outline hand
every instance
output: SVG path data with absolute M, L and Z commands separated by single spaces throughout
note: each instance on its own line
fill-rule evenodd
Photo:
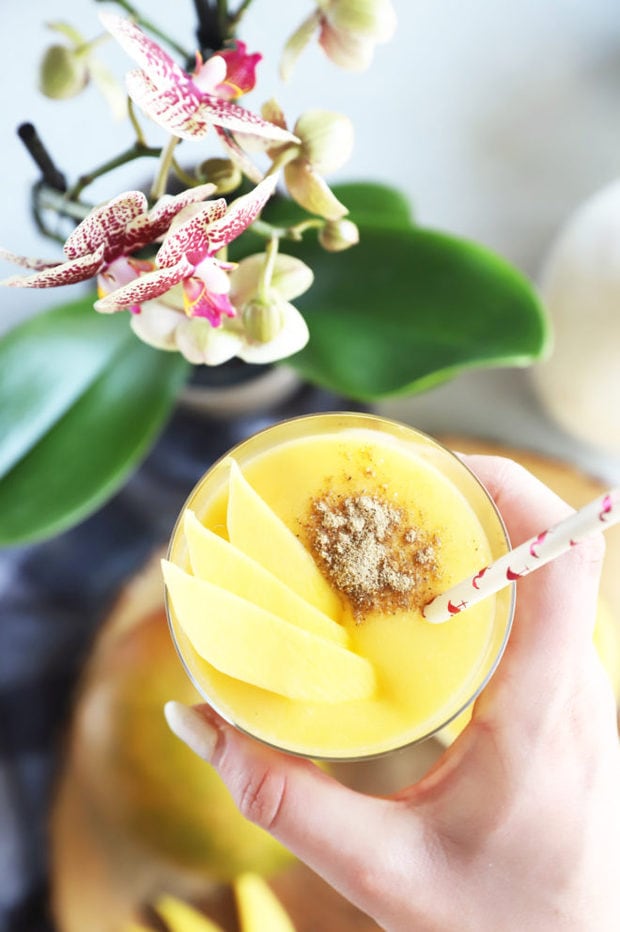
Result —
M 474 706 L 472 721 L 424 779 L 387 799 L 361 795 L 339 784 L 311 763 L 270 750 L 228 727 L 207 705 L 190 709 L 171 702 L 166 712 L 172 729 L 218 770 L 243 814 L 279 838 L 288 848 L 384 928 L 398 932 L 565 932 L 619 932 L 620 923 L 620 757 L 613 695 L 592 643 L 603 542 L 594 537 L 518 583 L 517 611 L 511 636 L 498 670 Z M 466 457 L 466 461 L 492 494 L 516 544 L 565 517 L 571 510 L 548 489 L 511 461 L 492 457 Z

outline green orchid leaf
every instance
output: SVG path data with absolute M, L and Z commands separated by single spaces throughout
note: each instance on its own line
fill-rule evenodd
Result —
M 408 200 L 399 190 L 383 184 L 366 182 L 351 182 L 334 186 L 332 190 L 336 196 L 349 210 L 348 218 L 361 226 L 384 226 L 396 228 L 409 227 L 414 223 L 411 206 Z
M 359 245 L 344 252 L 330 255 L 310 241 L 286 247 L 307 262 L 316 275 L 312 288 L 295 302 L 308 321 L 311 339 L 304 350 L 287 360 L 306 379 L 350 398 L 367 401 L 390 395 L 420 392 L 467 369 L 500 365 L 525 366 L 543 354 L 548 338 L 548 327 L 542 307 L 529 281 L 508 263 L 486 249 L 457 238 L 417 228 L 397 229 L 362 227 Z
M 366 182 L 351 182 L 332 186 L 333 193 L 349 210 L 347 217 L 357 223 L 369 226 L 392 226 L 397 228 L 411 226 L 412 222 L 410 205 L 404 195 L 396 189 L 383 184 Z M 264 219 L 273 224 L 289 225 L 307 220 L 309 215 L 306 211 L 289 198 L 275 196 L 268 204 L 263 214 Z
M 410 228 L 413 224 L 411 207 L 406 197 L 398 190 L 390 186 L 373 182 L 351 182 L 333 186 L 332 190 L 335 195 L 350 211 L 346 218 L 366 227 Z M 276 227 L 289 227 L 306 221 L 312 216 L 287 196 L 276 195 L 268 202 L 261 218 Z M 264 251 L 266 239 L 249 229 L 230 245 L 229 250 L 230 257 L 234 262 L 252 253 Z M 304 235 L 304 242 L 316 240 L 317 230 L 308 230 Z M 282 251 L 289 251 L 289 241 L 283 241 Z
M 41 539 L 63 531 L 88 515 L 118 490 L 149 449 L 170 411 L 179 388 L 187 374 L 187 364 L 176 354 L 160 353 L 141 343 L 130 330 L 126 314 L 105 316 L 94 313 L 92 296 L 43 314 L 12 330 L 0 342 L 0 546 Z

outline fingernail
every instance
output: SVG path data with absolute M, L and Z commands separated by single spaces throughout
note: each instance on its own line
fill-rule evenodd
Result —
M 168 701 L 164 707 L 164 714 L 168 725 L 172 732 L 195 753 L 207 762 L 211 761 L 218 738 L 218 732 L 196 709 L 175 701 Z

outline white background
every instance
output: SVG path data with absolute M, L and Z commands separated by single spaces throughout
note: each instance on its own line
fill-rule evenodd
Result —
M 258 88 L 245 101 L 254 110 L 271 95 L 278 97 L 291 121 L 309 106 L 348 112 L 356 127 L 356 147 L 350 163 L 336 176 L 342 179 L 378 179 L 396 185 L 409 196 L 419 223 L 479 240 L 511 260 L 535 279 L 553 234 L 579 202 L 620 174 L 620 10 L 613 0 L 394 0 L 400 26 L 392 43 L 378 47 L 373 67 L 360 76 L 336 69 L 315 47 L 306 51 L 289 85 L 283 88 L 277 77 L 277 60 L 285 39 L 314 6 L 309 0 L 254 0 L 240 33 L 251 49 L 263 51 Z M 90 38 L 98 33 L 97 4 L 87 0 L 2 0 L 0 41 L 0 161 L 2 186 L 0 244 L 19 253 L 55 257 L 57 248 L 37 235 L 28 214 L 28 187 L 37 173 L 13 131 L 21 121 L 32 120 L 68 179 L 108 158 L 133 141 L 127 125 L 112 123 L 95 89 L 62 104 L 44 99 L 36 90 L 37 62 L 54 35 L 43 26 L 47 20 L 68 20 Z M 620 473 L 619 461 L 584 447 L 554 428 L 541 413 L 526 372 L 506 371 L 469 375 L 419 398 L 387 405 L 384 409 L 432 431 L 461 430 L 557 453 L 597 473 L 616 478 Z M 66 297 L 60 290 L 28 291 L 0 290 L 0 330 Z M 192 0 L 150 0 L 141 4 L 146 14 L 191 50 Z M 153 165 L 145 162 L 92 188 L 93 200 L 103 200 L 143 180 Z M 112 41 L 102 49 L 101 56 L 120 77 L 131 63 Z M 193 164 L 199 151 L 186 142 L 179 151 L 179 158 Z M 157 144 L 159 136 L 149 128 L 149 139 Z M 199 154 L 212 154 L 206 141 Z

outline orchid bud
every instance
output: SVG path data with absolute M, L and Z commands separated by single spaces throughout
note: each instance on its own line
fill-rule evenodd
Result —
M 359 231 L 357 225 L 348 219 L 342 219 L 334 221 L 327 221 L 325 225 L 319 232 L 318 238 L 321 245 L 324 249 L 330 252 L 337 252 L 346 250 L 359 242 Z
M 245 330 L 250 340 L 260 343 L 267 343 L 274 339 L 282 329 L 283 320 L 280 309 L 275 301 L 269 303 L 256 299 L 245 307 L 242 318 Z
M 77 96 L 84 88 L 88 81 L 88 71 L 87 64 L 83 56 L 78 55 L 74 50 L 65 45 L 55 44 L 48 48 L 41 62 L 39 77 L 39 86 L 42 93 L 50 99 L 67 99 Z
M 197 177 L 201 181 L 213 183 L 216 187 L 215 193 L 219 195 L 225 195 L 237 189 L 242 181 L 242 174 L 241 169 L 230 160 L 222 158 L 210 158 L 200 164 L 196 172 Z
M 318 109 L 313 109 L 306 112 L 298 119 L 294 129 L 295 134 L 302 140 L 303 155 L 318 173 L 325 174 L 338 169 L 347 161 L 351 154 L 354 140 L 353 125 L 350 119 L 344 115 Z

